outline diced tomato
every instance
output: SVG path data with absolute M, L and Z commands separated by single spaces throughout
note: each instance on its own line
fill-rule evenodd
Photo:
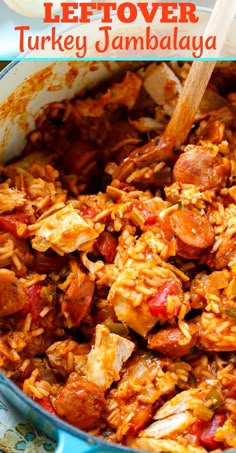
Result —
M 168 314 L 167 308 L 168 302 L 167 300 L 168 296 L 173 296 L 178 294 L 180 287 L 177 281 L 173 280 L 168 280 L 162 284 L 156 293 L 148 299 L 148 304 L 149 310 L 152 316 L 164 319 L 168 319 L 170 317 L 177 316 L 180 307 L 175 307 L 174 312 Z
M 101 234 L 96 241 L 95 246 L 103 257 L 106 263 L 113 263 L 114 258 L 115 258 L 117 246 L 118 244 L 117 239 L 109 232 L 104 231 L 106 232 L 101 233 Z
M 93 219 L 97 214 L 97 212 L 93 209 L 89 207 L 87 207 L 83 209 L 81 213 L 82 217 L 90 219 Z
M 211 420 L 207 421 L 200 420 L 191 425 L 189 432 L 192 435 L 196 436 L 200 444 L 204 447 L 210 450 L 214 450 L 220 447 L 220 443 L 214 439 L 217 429 L 223 426 L 227 418 L 225 414 L 219 413 L 220 414 L 215 414 Z
M 30 222 L 29 216 L 27 214 L 21 213 L 11 213 L 13 214 L 1 215 L 0 218 L 0 227 L 3 231 L 8 232 L 18 237 L 25 238 L 27 235 L 27 226 Z
M 43 254 L 45 253 L 37 252 L 36 250 L 34 257 L 34 267 L 36 271 L 36 272 L 43 273 L 59 272 L 66 262 L 66 258 L 63 256 L 50 256 Z
M 35 403 L 36 401 L 42 408 L 46 410 L 50 413 L 54 415 L 58 415 L 57 414 L 49 398 L 47 397 L 42 397 L 44 398 L 39 398 L 35 399 Z
M 142 213 L 143 213 L 145 218 L 146 218 L 145 223 L 145 225 L 151 225 L 155 224 L 157 220 L 157 216 L 153 213 L 149 212 L 151 211 L 143 210 Z
M 41 319 L 40 314 L 44 307 L 45 307 L 45 303 L 41 295 L 41 291 L 44 285 L 42 281 L 35 283 L 25 289 L 26 293 L 26 303 L 22 311 L 25 316 L 27 313 L 31 313 L 32 321 L 32 325 L 35 327 L 39 325 Z

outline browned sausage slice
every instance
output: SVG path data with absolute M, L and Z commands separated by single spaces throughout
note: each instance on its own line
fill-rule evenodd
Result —
M 214 240 L 214 231 L 207 218 L 189 210 L 177 210 L 171 215 L 169 220 L 172 228 L 175 234 L 183 243 L 200 249 L 204 249 L 209 247 L 213 244 Z
M 173 176 L 175 181 L 186 184 L 192 184 L 198 186 L 201 191 L 221 188 L 225 185 L 229 171 L 229 167 L 224 163 L 223 158 L 219 155 L 214 155 L 211 149 L 207 147 L 195 146 L 189 150 L 180 155 L 173 169 Z
M 236 254 L 236 239 L 235 237 L 229 238 L 225 237 L 222 241 L 218 250 L 215 256 L 214 261 L 215 269 L 219 270 L 225 268 L 233 258 Z
M 0 316 L 7 316 L 15 313 L 22 309 L 26 301 L 26 295 L 22 286 L 18 278 L 16 277 L 14 272 L 7 269 L 0 269 Z
M 91 307 L 94 290 L 95 286 L 94 282 L 90 279 L 88 275 L 83 272 L 78 268 L 77 272 L 74 272 L 73 278 L 71 283 L 66 293 L 62 303 L 61 309 L 62 313 L 66 318 L 66 324 L 69 328 L 79 326 L 82 320 L 86 315 Z
M 58 415 L 71 424 L 80 429 L 89 430 L 95 428 L 100 423 L 102 414 L 103 414 L 105 407 L 105 401 L 103 393 L 97 385 L 77 375 L 71 375 L 64 387 L 60 391 L 55 400 L 55 407 Z
M 183 356 L 187 354 L 195 344 L 197 340 L 197 334 L 198 330 L 196 325 L 193 323 L 189 323 L 188 326 L 191 337 L 190 339 L 186 338 L 182 332 L 179 327 L 172 326 L 164 328 L 157 333 L 150 337 L 148 344 L 149 349 L 157 350 L 163 354 L 174 359 L 175 358 Z

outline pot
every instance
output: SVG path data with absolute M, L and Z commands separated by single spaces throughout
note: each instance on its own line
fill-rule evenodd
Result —
M 124 71 L 129 67 L 134 67 L 139 62 L 123 61 L 52 61 L 48 60 L 42 61 L 31 61 L 24 60 L 13 62 L 3 70 L 0 76 L 0 160 L 4 162 L 20 154 L 26 143 L 26 136 L 34 128 L 35 120 L 42 106 L 50 102 L 73 98 L 77 95 L 86 87 L 92 88 L 106 79 L 110 79 L 114 74 Z M 73 427 L 47 412 L 27 396 L 8 378 L 0 373 L 0 390 L 11 403 L 19 411 L 52 439 L 58 442 L 56 453 L 69 453 L 73 452 L 84 453 L 107 453 L 138 452 L 136 450 L 109 443 Z M 233 453 L 236 450 L 229 450 Z

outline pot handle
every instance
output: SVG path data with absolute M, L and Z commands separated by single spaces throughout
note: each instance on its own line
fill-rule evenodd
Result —
M 91 443 L 90 441 L 74 436 L 68 432 L 61 429 L 58 430 L 58 445 L 56 449 L 55 453 L 118 453 L 120 448 L 115 448 L 111 446 L 106 447 L 106 446 Z

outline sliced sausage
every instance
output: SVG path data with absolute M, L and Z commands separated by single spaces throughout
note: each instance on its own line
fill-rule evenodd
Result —
M 202 253 L 202 249 L 201 249 L 197 247 L 191 246 L 185 243 L 178 238 L 177 237 L 176 246 L 176 254 L 186 259 L 188 259 L 192 260 L 200 258 L 200 257 Z
M 157 333 L 151 336 L 148 341 L 148 348 L 154 350 L 158 351 L 165 355 L 174 359 L 185 355 L 190 352 L 191 348 L 196 344 L 198 331 L 197 326 L 193 323 L 189 323 L 188 326 L 191 337 L 190 339 L 186 338 L 182 332 L 179 327 L 172 326 L 164 328 Z
M 88 275 L 83 273 L 79 268 L 74 275 L 71 283 L 66 293 L 62 303 L 62 312 L 66 319 L 66 324 L 68 328 L 79 326 L 82 320 L 87 314 L 92 303 L 92 299 L 95 287 L 94 282 L 90 279 Z
M 214 155 L 210 148 L 201 146 L 194 146 L 189 150 L 180 155 L 173 169 L 173 176 L 175 181 L 186 184 L 192 184 L 198 186 L 199 190 L 202 191 L 210 189 L 217 189 L 221 188 L 225 185 L 229 172 L 229 168 L 220 155 Z
M 22 309 L 25 304 L 26 300 L 26 295 L 24 290 L 18 278 L 16 277 L 14 272 L 7 269 L 0 269 L 0 316 L 6 316 L 11 315 L 17 312 Z
M 203 249 L 210 247 L 214 241 L 214 231 L 207 218 L 189 210 L 176 210 L 170 217 L 170 224 L 177 238 L 185 244 L 196 248 Z
M 73 374 L 62 389 L 59 392 L 55 401 L 55 406 L 57 414 L 69 423 L 80 429 L 89 430 L 94 428 L 99 425 L 103 413 L 105 408 L 105 401 L 103 393 L 99 387 L 94 383 L 90 382 L 86 379 Z

